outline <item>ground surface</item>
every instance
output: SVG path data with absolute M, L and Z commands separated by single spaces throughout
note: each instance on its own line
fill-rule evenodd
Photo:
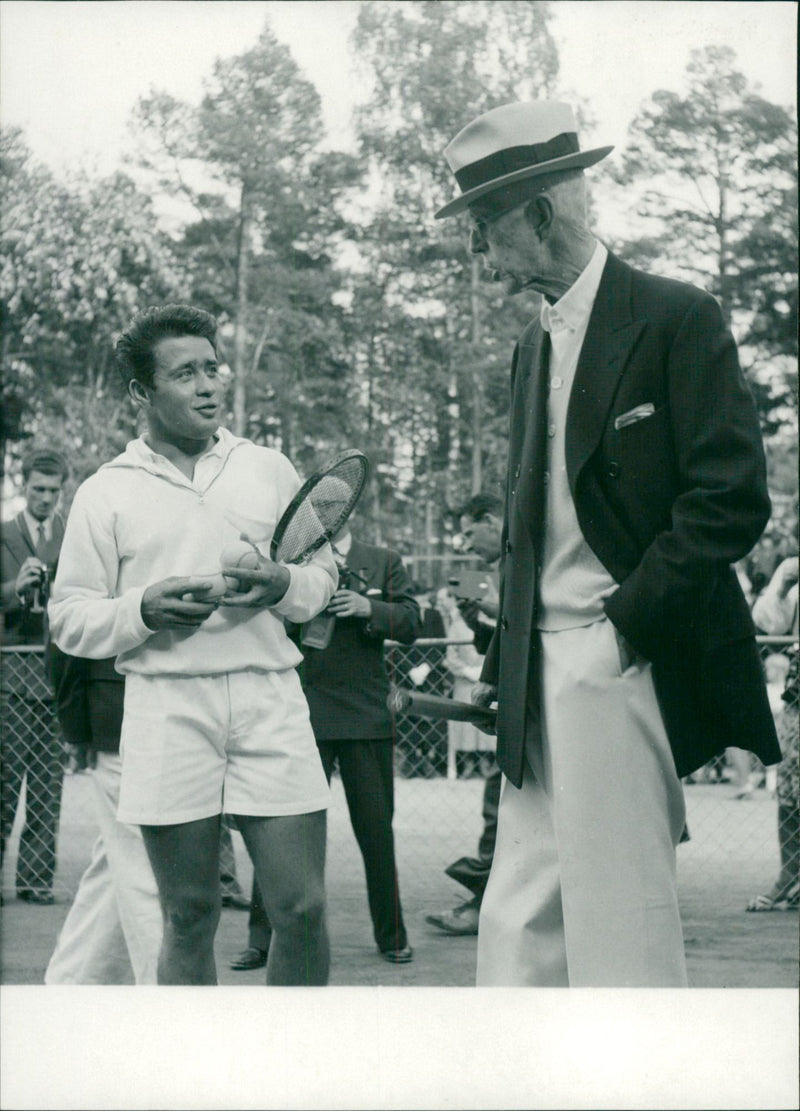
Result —
M 247 913 L 225 909 L 215 943 L 221 989 L 42 988 L 43 972 L 94 840 L 90 784 L 84 774 L 66 780 L 59 850 L 58 902 L 52 907 L 32 907 L 13 899 L 14 842 L 5 868 L 0 953 L 0 1106 L 17 1109 L 228 1111 L 240 1107 L 255 1111 L 489 1109 L 684 1109 L 760 1111 L 798 1107 L 797 1066 L 798 914 L 753 915 L 743 911 L 748 897 L 769 887 L 777 868 L 774 799 L 764 789 L 750 802 L 736 802 L 728 786 L 697 785 L 686 789 L 691 841 L 679 847 L 679 879 L 690 984 L 691 992 L 593 992 L 473 990 L 476 938 L 447 938 L 425 923 L 426 913 L 454 905 L 460 891 L 442 872 L 452 859 L 474 850 L 480 830 L 481 780 L 398 780 L 395 826 L 403 907 L 415 960 L 395 967 L 380 960 L 372 941 L 362 869 L 337 778 L 329 821 L 327 885 L 332 956 L 331 988 L 254 990 L 264 982 L 264 972 L 233 973 L 227 962 L 247 944 Z M 238 834 L 234 837 L 240 881 L 247 891 L 252 870 Z
M 455 905 L 462 891 L 442 873 L 448 862 L 474 849 L 480 830 L 481 780 L 398 779 L 395 830 L 404 916 L 416 959 L 408 965 L 392 966 L 380 959 L 373 945 L 360 858 L 349 825 L 340 782 L 333 778 L 334 804 L 330 812 L 327 880 L 333 985 L 467 987 L 474 983 L 476 938 L 450 938 L 424 922 L 426 913 Z M 753 801 L 737 802 L 725 786 L 697 785 L 686 788 L 690 842 L 679 847 L 679 881 L 690 984 L 701 988 L 793 988 L 798 986 L 798 913 L 745 914 L 746 899 L 771 885 L 777 866 L 774 800 L 762 789 Z M 3 984 L 39 984 L 95 836 L 89 777 L 75 774 L 65 779 L 57 881 L 58 902 L 53 907 L 27 905 L 13 898 L 14 844 L 4 871 L 0 979 Z M 219 981 L 224 985 L 255 985 L 263 983 L 263 971 L 232 972 L 227 962 L 247 944 L 247 913 L 225 909 L 217 937 L 216 947 Z M 233 835 L 241 884 L 248 892 L 252 868 L 238 833 Z

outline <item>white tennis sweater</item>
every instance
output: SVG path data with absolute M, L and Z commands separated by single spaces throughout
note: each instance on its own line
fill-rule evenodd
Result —
M 253 444 L 221 428 L 212 447 L 198 461 L 191 481 L 164 457 L 152 451 L 142 438 L 129 442 L 125 451 L 80 485 L 71 507 L 48 610 L 52 639 L 65 653 L 96 659 L 117 656 L 116 667 L 122 673 L 193 675 L 225 673 L 250 668 L 272 671 L 295 667 L 303 655 L 286 634 L 283 618 L 302 623 L 324 609 L 337 587 L 338 573 L 330 547 L 326 544 L 305 566 L 289 566 L 291 581 L 285 596 L 272 608 L 255 609 L 221 606 L 197 629 L 152 631 L 143 623 L 140 608 L 145 587 L 170 577 L 205 575 L 220 572 L 222 547 L 239 537 L 242 520 L 251 523 L 248 532 L 266 556 L 276 523 L 301 484 L 293 465 L 280 452 Z

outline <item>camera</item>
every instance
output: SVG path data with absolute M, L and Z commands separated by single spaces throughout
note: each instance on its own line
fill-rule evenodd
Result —
M 25 591 L 25 599 L 28 604 L 28 607 L 32 613 L 43 613 L 46 607 L 49 595 L 49 576 L 47 567 L 43 565 L 37 569 L 37 579 L 32 586 Z
M 497 586 L 494 573 L 469 569 L 464 569 L 448 579 L 448 584 L 454 596 L 461 600 L 479 601 L 485 598 L 490 592 L 493 584 Z

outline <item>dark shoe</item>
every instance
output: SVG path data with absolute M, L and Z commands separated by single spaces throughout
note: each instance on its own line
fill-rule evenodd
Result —
M 222 896 L 222 907 L 240 910 L 250 910 L 250 900 L 241 893 L 224 893 Z
M 456 907 L 452 910 L 426 916 L 426 922 L 453 936 L 478 935 L 479 906 L 473 901 Z
M 233 970 L 242 971 L 255 969 L 265 967 L 267 963 L 268 953 L 260 948 L 250 947 L 241 952 L 238 956 L 231 960 L 229 966 Z
M 55 896 L 50 892 L 43 890 L 22 889 L 17 892 L 17 899 L 33 904 L 42 905 L 51 905 L 55 903 Z
M 391 963 L 407 963 L 413 960 L 413 949 L 408 945 L 400 949 L 382 950 L 381 955 L 383 959 Z

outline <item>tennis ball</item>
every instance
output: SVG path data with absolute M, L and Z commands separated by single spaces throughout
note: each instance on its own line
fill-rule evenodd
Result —
M 259 569 L 259 554 L 251 545 L 243 541 L 236 541 L 226 545 L 222 550 L 221 559 L 221 567 L 231 567 L 238 566 L 251 569 Z M 229 575 L 223 577 L 228 589 L 237 592 L 247 591 L 250 587 L 250 583 L 245 583 L 234 577 Z
M 208 601 L 215 600 L 223 596 L 228 588 L 225 578 L 222 574 L 217 572 L 206 575 L 202 575 L 196 576 L 211 584 L 210 590 L 203 591 L 191 592 L 183 597 L 190 601 Z

